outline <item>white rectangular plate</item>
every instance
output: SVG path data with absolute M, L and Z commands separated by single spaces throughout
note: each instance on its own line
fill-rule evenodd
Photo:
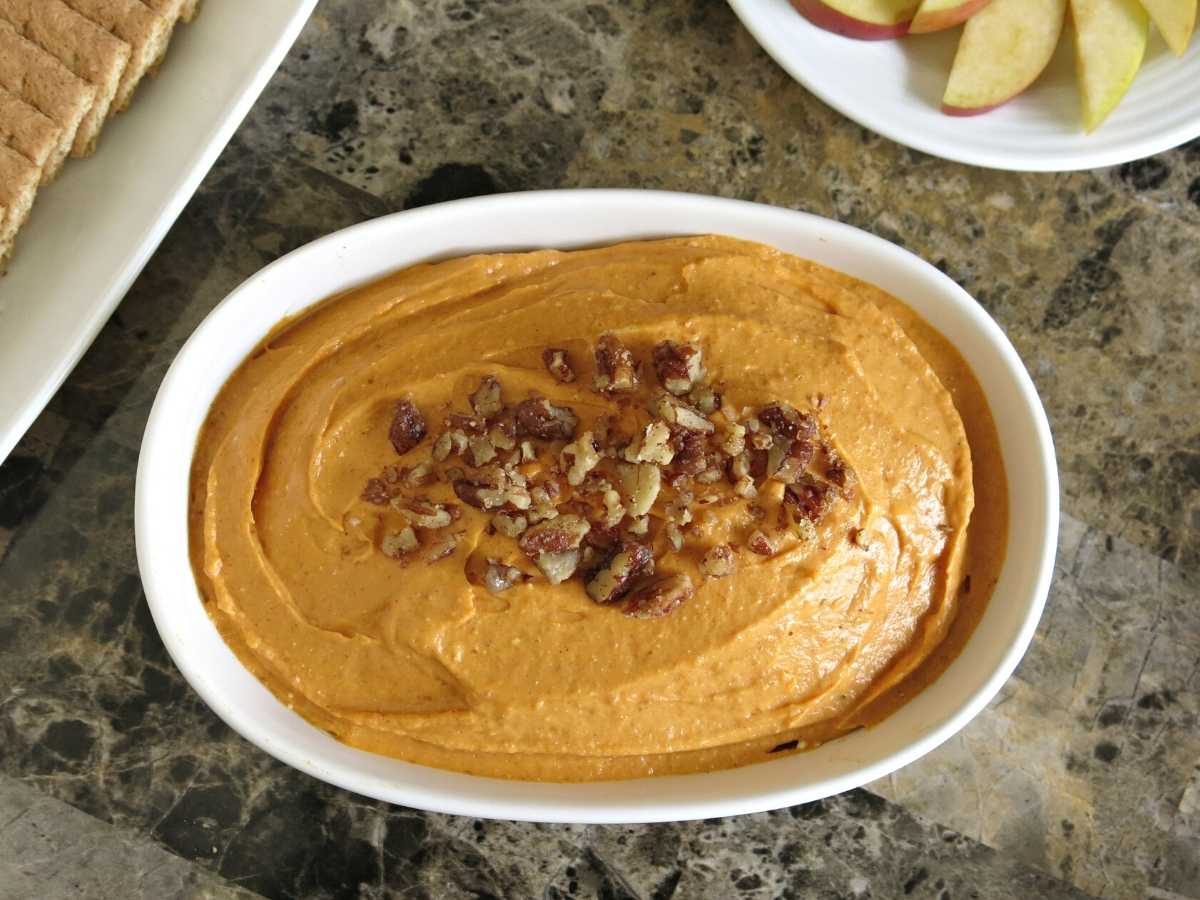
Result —
M 48 402 L 106 322 L 271 77 L 315 6 L 316 0 L 270 0 L 248 4 L 234 0 L 206 0 L 193 24 L 180 24 L 158 75 L 143 82 L 129 110 L 112 119 L 103 133 L 98 152 L 88 160 L 69 160 L 54 184 L 41 191 L 28 225 L 22 230 L 8 275 L 0 280 L 0 463 Z

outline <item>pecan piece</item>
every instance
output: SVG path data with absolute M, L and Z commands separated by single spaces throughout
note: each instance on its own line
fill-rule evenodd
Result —
M 465 532 L 444 532 L 438 535 L 429 546 L 424 558 L 425 563 L 432 564 L 453 555 Z
M 675 452 L 671 445 L 671 430 L 664 422 L 653 421 L 647 424 L 642 434 L 624 449 L 623 457 L 630 462 L 649 462 L 661 465 L 671 464 Z
M 553 405 L 548 399 L 540 397 L 532 397 L 518 404 L 516 411 L 516 421 L 519 435 L 548 440 L 570 440 L 574 438 L 578 419 L 570 407 Z
M 473 436 L 468 439 L 469 461 L 473 467 L 481 467 L 493 461 L 497 455 L 495 446 L 490 439 L 484 436 Z
M 476 508 L 485 510 L 496 509 L 507 504 L 519 510 L 529 509 L 531 502 L 530 491 L 524 486 L 524 477 L 515 471 L 504 470 L 497 466 L 492 466 L 480 471 L 476 479 L 469 479 L 461 475 L 452 479 L 452 487 L 456 495 L 465 503 Z
M 426 421 L 410 397 L 397 401 L 389 431 L 389 439 L 397 454 L 404 455 L 420 443 L 427 431 Z
M 452 504 L 442 504 L 432 503 L 425 497 L 411 498 L 396 497 L 390 503 L 411 526 L 428 529 L 445 528 L 458 518 L 457 511 Z
M 534 562 L 552 584 L 559 584 L 570 578 L 577 570 L 581 556 L 580 550 L 576 549 L 553 553 L 548 552 L 540 554 Z
M 676 427 L 672 432 L 672 445 L 675 451 L 673 462 L 674 471 L 678 474 L 693 476 L 705 471 L 709 465 L 706 440 L 703 434 L 685 429 Z
M 561 452 L 560 459 L 562 464 L 567 470 L 567 482 L 572 486 L 581 486 L 590 471 L 600 462 L 601 457 L 594 445 L 592 432 L 586 431 L 575 441 L 565 446 Z
M 817 435 L 817 422 L 812 416 L 801 413 L 787 403 L 777 402 L 764 407 L 758 414 L 759 421 L 775 434 L 790 439 L 799 437 L 811 439 Z
M 532 526 L 523 533 L 518 543 L 524 553 L 532 559 L 537 559 L 540 555 L 549 553 L 553 554 L 578 549 L 591 527 L 590 523 L 579 515 L 567 514 Z
M 570 383 L 576 379 L 576 374 L 571 364 L 567 350 L 562 348 L 548 348 L 543 351 L 542 358 L 544 365 L 557 381 L 561 383 Z
M 751 551 L 759 555 L 770 557 L 774 555 L 778 552 L 778 545 L 776 540 L 760 529 L 756 529 L 750 536 L 747 545 Z
M 702 558 L 700 564 L 700 570 L 707 578 L 722 578 L 732 574 L 735 568 L 735 557 L 732 548 L 727 544 L 718 544 L 709 549 Z
M 694 596 L 694 587 L 690 578 L 685 574 L 672 574 L 640 584 L 629 593 L 622 611 L 626 616 L 643 619 L 657 618 L 667 615 Z
M 477 417 L 489 419 L 502 411 L 503 405 L 500 382 L 493 376 L 489 375 L 483 378 L 480 385 L 469 398 L 472 409 Z
M 589 597 L 599 604 L 608 604 L 620 599 L 633 585 L 634 579 L 643 574 L 647 574 L 653 571 L 653 556 L 649 547 L 639 543 L 628 541 L 622 544 L 587 582 L 586 589 Z
M 779 441 L 768 453 L 767 470 L 771 478 L 784 483 L 793 483 L 798 480 L 815 455 L 815 446 L 809 438 L 798 437 L 790 441 Z
M 517 538 L 528 526 L 528 521 L 526 516 L 510 512 L 500 511 L 493 516 L 491 523 L 497 532 L 511 538 Z
M 832 505 L 834 497 L 833 485 L 809 475 L 803 475 L 797 482 L 786 486 L 783 500 L 785 505 L 791 509 L 793 518 L 797 523 L 804 522 L 814 524 L 824 517 Z
M 687 430 L 704 433 L 711 433 L 715 431 L 715 425 L 700 412 L 684 401 L 662 390 L 651 401 L 650 410 L 668 423 Z
M 690 343 L 677 343 L 667 340 L 656 345 L 653 352 L 653 362 L 660 382 L 666 390 L 675 395 L 681 396 L 691 391 L 703 378 L 705 374 L 702 362 L 702 353 L 700 348 Z
M 489 558 L 482 577 L 483 586 L 492 594 L 499 594 L 518 584 L 530 580 L 530 576 L 519 569 Z
M 610 332 L 599 336 L 595 350 L 596 372 L 594 383 L 595 389 L 605 394 L 629 393 L 635 390 L 639 383 L 636 363 L 632 354 L 616 335 Z
M 383 536 L 380 547 L 381 551 L 385 555 L 392 559 L 401 560 L 420 546 L 415 532 L 410 525 L 397 532 L 391 532 Z
M 843 496 L 848 499 L 852 496 L 857 479 L 856 473 L 849 467 L 841 456 L 835 449 L 827 445 L 825 448 L 827 460 L 825 476 L 828 481 L 837 487 Z
M 656 466 L 649 464 L 639 464 L 620 463 L 616 471 L 629 500 L 628 513 L 636 519 L 649 512 L 661 489 L 661 470 Z
M 688 399 L 692 405 L 705 415 L 710 415 L 715 412 L 721 407 L 722 397 L 714 388 L 706 384 L 698 384 L 688 395 Z

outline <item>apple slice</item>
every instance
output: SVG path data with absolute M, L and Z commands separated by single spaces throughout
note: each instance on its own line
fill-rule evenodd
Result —
M 966 20 L 983 8 L 991 0 L 924 0 L 909 26 L 909 32 L 914 34 L 934 32 L 954 27 Z
M 1185 53 L 1195 28 L 1197 16 L 1197 0 L 1141 0 L 1141 4 L 1145 8 L 1171 50 L 1180 57 Z
M 920 0 L 790 0 L 795 9 L 816 25 L 826 30 L 848 37 L 865 40 L 878 40 L 900 37 L 907 33 L 911 20 Z
M 1137 0 L 1071 0 L 1072 19 L 1074 24 L 1077 62 L 1077 76 L 1082 100 L 1085 131 L 1091 132 L 1099 126 L 1121 100 L 1141 65 L 1148 37 L 1149 21 L 1146 11 Z
M 942 109 L 946 114 L 960 116 L 977 115 L 991 110 L 1015 97 L 1033 82 L 1050 61 L 1062 31 L 1067 0 L 994 0 L 966 21 L 943 99 Z

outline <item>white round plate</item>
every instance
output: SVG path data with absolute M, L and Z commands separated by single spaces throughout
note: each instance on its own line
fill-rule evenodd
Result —
M 216 713 L 238 732 L 275 757 L 317 778 L 371 797 L 428 810 L 490 818 L 597 823 L 683 820 L 761 811 L 822 798 L 875 780 L 924 754 L 957 732 L 996 694 L 1025 651 L 1040 617 L 1051 576 L 1058 526 L 1058 479 L 1048 425 L 1035 389 L 1011 344 L 979 305 L 948 277 L 910 253 L 866 232 L 808 214 L 732 200 L 660 192 L 595 190 L 535 192 L 478 198 L 393 214 L 330 235 L 282 257 L 242 284 L 208 315 L 180 352 L 160 387 L 144 436 L 137 475 L 135 522 L 138 562 L 151 612 L 167 649 L 187 680 Z M 625 240 L 713 232 L 763 242 L 875 283 L 903 299 L 953 341 L 973 367 L 990 400 L 1008 472 L 1012 534 L 996 592 L 973 635 L 943 676 L 885 721 L 803 754 L 715 773 L 590 784 L 531 783 L 482 778 L 413 765 L 347 747 L 287 709 L 237 661 L 204 611 L 188 560 L 187 517 L 189 467 L 200 428 L 217 391 L 239 363 L 277 322 L 334 293 L 420 261 L 486 251 L 581 247 Z
M 940 104 L 961 29 L 880 41 L 862 41 L 836 35 L 811 24 L 785 0 L 728 0 L 732 8 L 761 46 L 793 77 L 823 101 L 860 124 L 902 144 L 939 157 L 984 167 L 1026 171 L 1065 171 L 1113 165 L 1155 154 L 1200 136 L 1200 36 L 1194 37 L 1184 58 L 1171 55 L 1154 28 L 1141 71 L 1121 103 L 1094 133 L 1084 134 L 1074 71 L 1073 36 L 1069 22 L 1050 66 L 1031 88 L 1001 108 L 979 116 L 960 118 L 940 113 Z

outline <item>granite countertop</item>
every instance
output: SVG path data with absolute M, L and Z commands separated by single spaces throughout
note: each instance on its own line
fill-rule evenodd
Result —
M 637 897 L 1200 898 L 1200 350 L 1200 142 L 1134 164 L 1089 173 L 1034 175 L 977 170 L 912 152 L 856 126 L 806 93 L 762 52 L 720 0 L 524 3 L 507 0 L 324 0 L 280 70 L 91 350 L 0 471 L 0 898 L 31 897 Z M 577 186 L 664 188 L 737 197 L 820 213 L 874 232 L 934 262 L 972 293 L 1004 327 L 1029 367 L 1051 417 L 1062 476 L 1063 525 L 1050 603 L 1028 656 L 995 701 L 953 741 L 889 778 L 838 797 L 770 814 L 661 826 L 567 827 L 476 821 L 387 806 L 323 785 L 276 762 L 227 729 L 189 689 L 163 652 L 139 585 L 132 536 L 133 484 L 140 437 L 157 386 L 181 342 L 218 300 L 265 263 L 321 234 L 385 213 L 447 199 L 499 191 Z

